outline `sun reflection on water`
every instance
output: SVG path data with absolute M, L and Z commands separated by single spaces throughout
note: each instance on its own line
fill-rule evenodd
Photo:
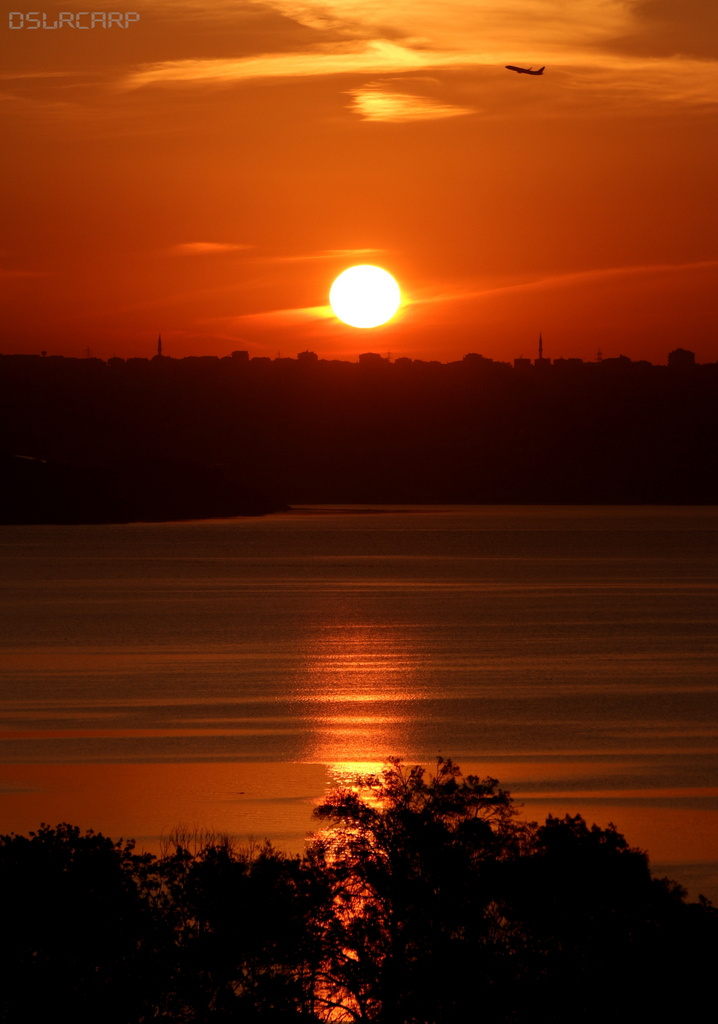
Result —
M 370 774 L 380 769 L 387 756 L 406 756 L 411 747 L 412 725 L 417 719 L 417 704 L 428 696 L 426 671 L 412 647 L 411 637 L 406 631 L 376 623 L 326 625 L 307 645 L 305 662 L 296 680 L 295 698 L 304 708 L 298 712 L 307 725 L 305 760 L 327 764 L 333 779 L 340 783 L 358 774 Z

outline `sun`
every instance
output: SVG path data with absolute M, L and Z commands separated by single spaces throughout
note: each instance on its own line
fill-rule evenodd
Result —
M 330 291 L 329 299 L 332 310 L 338 319 L 353 327 L 360 328 L 374 328 L 387 322 L 396 314 L 401 301 L 401 293 L 396 280 L 384 269 L 371 265 L 358 265 L 349 268 L 340 274 L 334 281 Z

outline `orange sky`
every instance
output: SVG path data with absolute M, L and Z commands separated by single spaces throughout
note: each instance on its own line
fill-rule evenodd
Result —
M 547 356 L 627 355 L 663 363 L 672 347 L 691 347 L 701 362 L 718 360 L 718 223 L 717 212 L 718 6 L 714 0 L 312 0 L 151 0 L 133 0 L 122 8 L 141 16 L 126 28 L 10 29 L 6 4 L 1 17 L 2 204 L 0 352 L 151 356 L 161 328 L 166 355 L 220 354 L 243 347 L 255 355 L 293 355 L 308 347 L 323 356 L 353 359 L 364 350 L 449 361 L 473 350 L 498 360 L 532 354 L 541 328 Z M 346 327 L 327 314 L 327 292 L 337 273 L 356 262 L 376 262 L 397 276 L 407 303 L 393 324 L 368 331 Z M 547 67 L 540 79 L 503 70 L 507 63 Z M 45 3 L 46 22 L 81 5 Z M 91 11 L 110 11 L 119 5 L 92 0 Z

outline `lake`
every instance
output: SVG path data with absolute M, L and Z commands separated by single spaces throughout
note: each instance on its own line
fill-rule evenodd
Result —
M 516 796 L 528 818 L 578 812 L 601 825 L 614 821 L 633 845 L 648 849 L 654 869 L 718 899 L 718 509 L 713 507 L 452 507 L 306 508 L 263 518 L 157 524 L 1 527 L 0 832 L 21 831 L 65 820 L 154 848 L 175 829 L 211 829 L 264 838 L 296 851 L 312 826 L 311 811 L 327 788 L 394 755 L 430 765 L 438 754 L 455 758 L 465 771 L 494 776 Z

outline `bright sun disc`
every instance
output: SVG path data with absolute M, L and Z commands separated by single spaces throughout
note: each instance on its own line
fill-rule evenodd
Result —
M 346 324 L 359 328 L 372 328 L 385 323 L 393 317 L 400 305 L 401 297 L 399 286 L 391 274 L 379 267 L 371 265 L 359 265 L 347 269 L 336 278 L 330 290 L 329 301 L 334 314 Z

